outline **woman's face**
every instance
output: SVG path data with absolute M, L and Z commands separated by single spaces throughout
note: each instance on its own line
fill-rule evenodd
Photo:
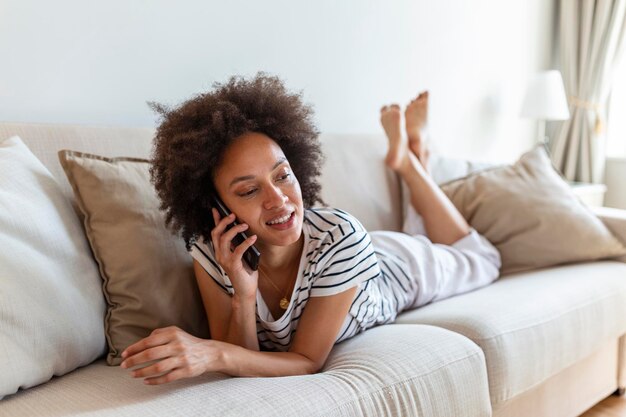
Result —
M 301 235 L 303 218 L 303 205 L 300 187 L 281 148 L 265 134 L 249 132 L 236 139 L 226 150 L 222 163 L 216 171 L 214 183 L 219 195 L 228 208 L 235 214 L 239 222 L 248 224 L 247 235 L 257 234 L 257 243 L 267 245 L 286 246 L 297 242 Z

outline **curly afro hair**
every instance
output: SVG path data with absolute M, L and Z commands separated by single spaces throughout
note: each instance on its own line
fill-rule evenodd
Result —
M 214 83 L 212 91 L 195 96 L 173 109 L 154 103 L 148 103 L 161 117 L 161 122 L 156 131 L 151 157 L 150 177 L 160 201 L 160 210 L 165 211 L 165 225 L 175 234 L 181 233 L 188 251 L 199 236 L 209 239 L 214 223 L 210 210 L 210 196 L 216 191 L 213 182 L 215 170 L 220 164 L 226 149 L 236 138 L 247 132 L 263 133 L 273 139 L 280 147 L 288 160 L 301 187 L 304 207 L 311 207 L 317 202 L 323 203 L 320 194 L 321 187 L 318 180 L 320 174 L 323 157 L 318 137 L 319 133 L 312 121 L 313 112 L 312 107 L 303 103 L 301 95 L 288 92 L 279 78 L 260 72 L 250 79 L 234 76 L 225 83 Z

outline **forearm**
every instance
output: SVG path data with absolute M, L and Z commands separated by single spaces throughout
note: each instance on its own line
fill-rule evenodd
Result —
M 435 243 L 452 244 L 469 233 L 470 227 L 457 209 L 420 164 L 417 162 L 410 165 L 407 169 L 400 173 L 409 188 L 411 197 L 411 204 L 423 219 L 424 227 L 429 238 Z
M 318 372 L 320 368 L 311 360 L 300 354 L 293 352 L 267 352 L 255 351 L 234 345 L 220 344 L 221 356 L 221 363 L 220 372 L 233 376 L 244 377 L 270 377 L 287 376 L 311 374 Z
M 252 297 L 245 298 L 241 298 L 236 295 L 232 297 L 231 312 L 227 332 L 224 339 L 225 342 L 240 346 L 255 351 L 259 351 L 259 345 L 257 336 L 256 321 L 256 298 Z

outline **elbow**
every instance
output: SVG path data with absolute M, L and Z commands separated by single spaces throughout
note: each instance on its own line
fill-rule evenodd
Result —
M 303 371 L 302 374 L 303 375 L 313 375 L 318 373 L 321 371 L 322 367 L 315 364 L 311 364 L 310 366 L 306 366 Z
M 303 374 L 308 375 L 316 374 L 320 372 L 324 365 L 325 361 L 314 360 L 303 355 L 301 355 L 303 359 Z
M 320 365 L 316 363 L 312 363 L 311 366 L 309 366 L 306 373 L 310 375 L 319 373 L 322 369 L 324 364 Z

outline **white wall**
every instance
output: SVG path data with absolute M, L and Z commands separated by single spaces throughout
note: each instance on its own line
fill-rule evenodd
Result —
M 531 73 L 549 67 L 552 42 L 553 0 L 455 0 L 439 1 L 423 0 L 367 1 L 363 0 L 219 1 L 110 0 L 104 1 L 70 0 L 45 1 L 25 0 L 0 0 L 0 119 L 6 121 L 53 122 L 110 125 L 153 126 L 156 119 L 144 102 L 154 100 L 174 104 L 234 74 L 250 75 L 261 69 L 282 76 L 290 89 L 303 90 L 305 100 L 314 104 L 320 130 L 332 133 L 379 133 L 378 112 L 382 104 L 397 101 L 403 104 L 423 88 L 431 91 L 431 128 L 438 150 L 451 156 L 510 161 L 532 145 L 535 125 L 518 117 L 521 94 Z

